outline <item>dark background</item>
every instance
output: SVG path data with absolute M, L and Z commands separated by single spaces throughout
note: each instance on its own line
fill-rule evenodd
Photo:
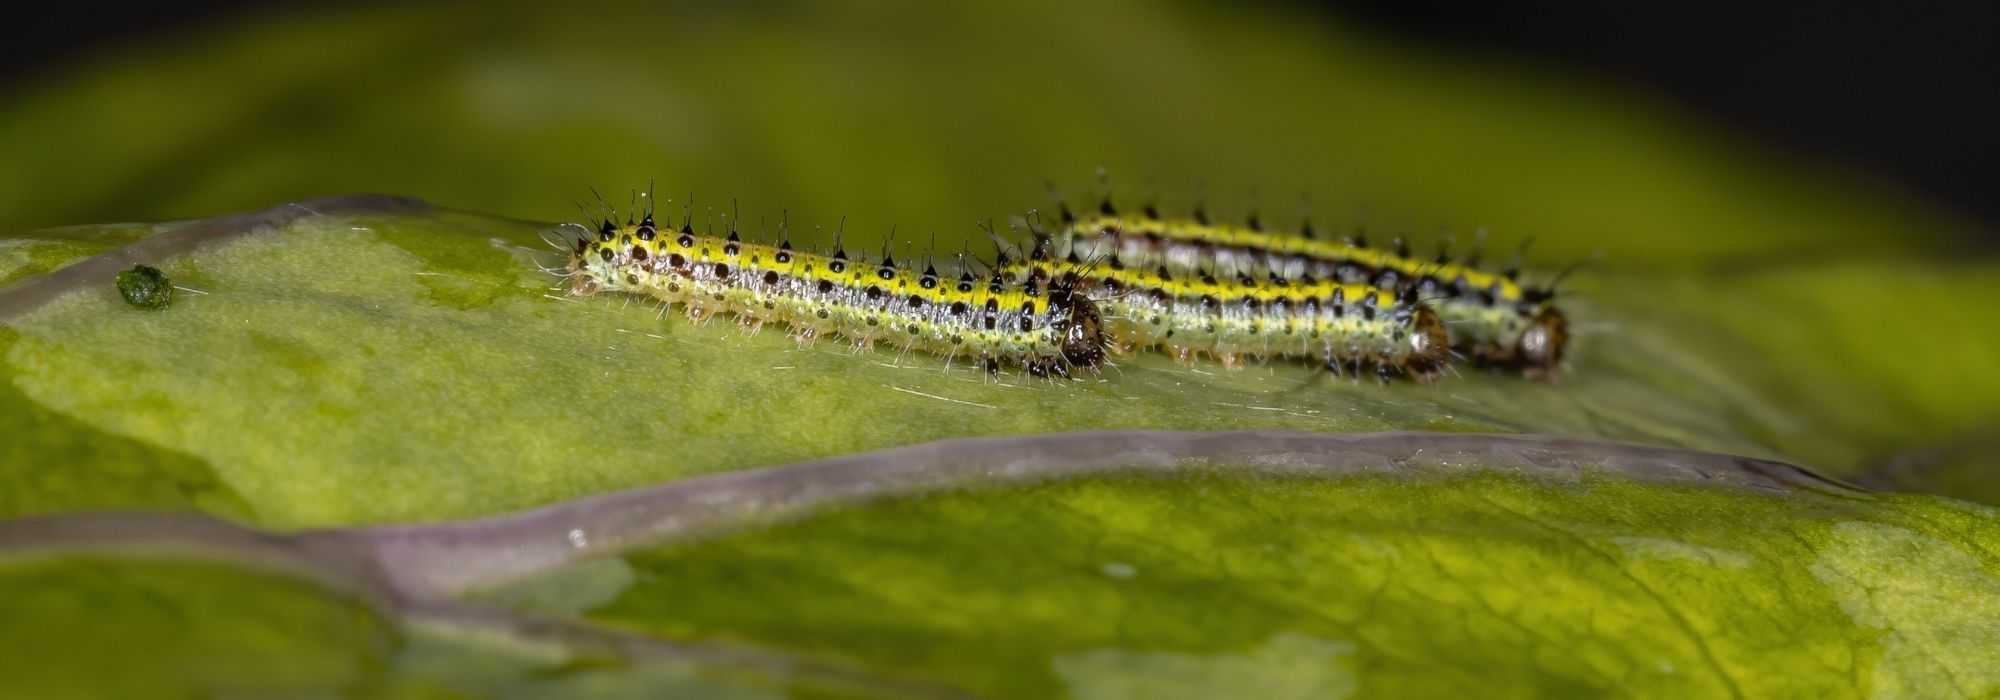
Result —
M 1645 86 L 1766 142 L 1800 153 L 1826 156 L 1863 167 L 1981 217 L 1990 232 L 2000 217 L 2000 126 L 2000 2 L 1933 3 L 1880 0 L 1813 3 L 1741 3 L 1703 9 L 1698 4 L 1593 2 L 1459 3 L 1377 1 L 1321 4 L 1326 13 L 1412 40 L 1449 49 L 1493 52 Z
M 1676 3 L 1603 3 L 1556 0 L 1518 4 L 1374 1 L 1329 3 L 1295 2 L 1331 19 L 1435 48 L 1533 63 L 1661 93 L 1689 109 L 1785 150 L 1864 169 L 1981 218 L 1992 237 L 2000 225 L 2000 108 L 2000 12 L 1992 2 L 1931 3 L 1878 0 L 1798 5 L 1747 3 L 1703 10 Z M 35 15 L 12 19 L 0 31 L 0 93 L 100 47 L 195 28 L 250 13 L 283 12 L 284 3 L 190 2 L 163 6 L 112 8 L 84 3 L 42 5 Z

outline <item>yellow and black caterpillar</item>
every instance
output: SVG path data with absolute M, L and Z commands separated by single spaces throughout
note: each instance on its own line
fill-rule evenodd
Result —
M 567 268 L 573 295 L 620 292 L 646 295 L 682 307 L 695 320 L 726 312 L 753 329 L 778 321 L 803 343 L 834 334 L 864 348 L 879 343 L 953 359 L 966 358 L 996 372 L 1003 366 L 1018 366 L 1034 374 L 1067 376 L 1077 368 L 1094 368 L 1103 362 L 1106 342 L 1099 313 L 1091 300 L 1060 287 L 1035 288 L 977 279 L 968 270 L 949 280 L 931 266 L 920 273 L 886 258 L 877 265 L 851 259 L 840 249 L 829 255 L 794 250 L 787 240 L 775 246 L 743 241 L 734 230 L 724 238 L 696 234 L 689 224 L 678 231 L 659 229 L 650 213 L 641 222 L 619 226 L 606 219 L 594 235 L 575 241 Z
M 1422 300 L 1435 308 L 1449 330 L 1452 346 L 1478 363 L 1523 370 L 1532 375 L 1548 374 L 1560 364 L 1569 338 L 1567 318 L 1554 304 L 1555 286 L 1535 287 L 1520 283 L 1518 267 L 1497 273 L 1479 270 L 1476 258 L 1457 262 L 1442 255 L 1432 261 L 1416 258 L 1400 240 L 1390 249 L 1371 247 L 1364 239 L 1328 240 L 1315 237 L 1308 225 L 1297 235 L 1265 231 L 1253 216 L 1245 226 L 1211 223 L 1199 210 L 1189 219 L 1164 218 L 1149 206 L 1139 215 L 1120 215 L 1107 198 L 1093 215 L 1075 216 L 1066 206 L 1061 209 L 1061 228 L 1037 235 L 1036 247 L 1050 260 L 1078 261 L 1101 260 L 1114 267 L 1158 268 L 1178 275 L 1204 275 L 1226 280 L 1291 282 L 1326 280 L 1370 286 Z
M 1206 355 L 1232 366 L 1248 359 L 1293 358 L 1345 372 L 1434 379 L 1450 357 L 1449 341 L 1437 312 L 1413 298 L 1353 283 L 1246 284 L 1087 264 L 1080 259 L 1058 266 L 1051 260 L 999 260 L 983 275 L 961 268 L 955 277 L 899 265 L 890 257 L 872 265 L 838 250 L 829 255 L 794 250 L 788 241 L 773 245 L 743 241 L 733 229 L 724 236 L 697 234 L 689 223 L 676 230 L 659 228 L 651 215 L 621 226 L 609 220 L 568 247 L 567 275 L 572 295 L 630 292 L 682 307 L 692 319 L 726 312 L 752 328 L 778 321 L 802 342 L 837 335 L 859 346 L 882 344 L 956 360 L 966 359 L 995 372 L 1010 365 L 1037 375 L 1068 376 L 1103 365 L 1108 353 L 1160 348 L 1187 362 Z
M 1022 258 L 1001 253 L 995 267 L 1006 281 L 1027 285 L 1056 284 L 1091 297 L 1101 310 L 1112 347 L 1118 350 L 1161 348 L 1184 363 L 1206 355 L 1229 367 L 1272 357 L 1308 358 L 1337 373 L 1406 375 L 1425 381 L 1436 377 L 1449 359 L 1450 339 L 1438 313 L 1407 292 L 1402 295 L 1367 285 L 1326 280 L 1274 278 L 1263 282 L 1246 276 L 1224 281 L 1206 273 L 1175 276 L 1164 267 L 1134 270 L 1116 258 L 1089 262 L 1074 255 L 1056 258 L 1046 245 L 1036 245 Z

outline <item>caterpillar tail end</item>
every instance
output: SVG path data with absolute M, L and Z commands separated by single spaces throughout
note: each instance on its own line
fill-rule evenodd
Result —
M 592 296 L 599 292 L 601 288 L 595 275 L 587 274 L 586 267 L 587 263 L 580 253 L 570 255 L 565 270 L 565 275 L 569 282 L 567 291 L 568 295 L 577 297 Z M 580 249 L 588 242 L 579 242 Z

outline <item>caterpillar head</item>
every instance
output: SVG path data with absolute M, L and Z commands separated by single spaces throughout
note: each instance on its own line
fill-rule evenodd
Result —
M 1064 358 L 1072 365 L 1094 368 L 1102 364 L 1106 355 L 1107 340 L 1104 331 L 1101 315 L 1095 304 L 1087 298 L 1079 295 L 1073 298 L 1066 317 L 1057 327 L 1062 339 L 1061 347 Z
M 1532 373 L 1550 373 L 1561 361 L 1568 338 L 1566 317 L 1553 305 L 1543 305 L 1533 316 L 1528 327 L 1518 338 L 1514 354 L 1518 361 Z
M 1523 302 L 1536 306 L 1528 327 L 1519 337 L 1513 351 L 1517 360 L 1531 376 L 1545 377 L 1553 372 L 1562 359 L 1568 338 L 1566 316 L 1551 303 L 1556 296 L 1558 284 L 1572 273 L 1598 258 L 1594 255 L 1570 265 L 1557 274 L 1545 287 L 1524 289 Z
M 1105 360 L 1108 344 L 1101 313 L 1095 303 L 1087 296 L 1077 291 L 1078 279 L 1073 275 L 1068 275 L 1051 285 L 1049 298 L 1052 308 L 1058 311 L 1052 330 L 1057 336 L 1058 345 L 1065 361 L 1072 366 L 1096 369 Z
M 1414 307 L 1410 323 L 1410 332 L 1405 341 L 1408 354 L 1405 363 L 1405 369 L 1413 376 L 1423 379 L 1433 377 L 1444 367 L 1451 357 L 1451 339 L 1445 324 L 1439 315 L 1428 306 L 1420 304 Z

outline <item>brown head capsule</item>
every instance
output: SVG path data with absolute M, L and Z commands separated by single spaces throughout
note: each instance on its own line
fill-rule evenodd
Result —
M 1451 357 L 1451 340 L 1446 326 L 1438 314 L 1428 306 L 1418 305 L 1412 314 L 1410 332 L 1406 341 L 1409 354 L 1405 363 L 1405 370 L 1417 379 L 1427 380 L 1437 375 Z
M 1531 373 L 1546 375 L 1554 370 L 1561 360 L 1568 340 L 1567 322 L 1565 316 L 1554 306 L 1543 306 L 1534 315 L 1529 326 L 1518 339 L 1514 354 L 1518 362 Z
M 1053 332 L 1057 333 L 1063 357 L 1070 365 L 1094 369 L 1102 364 L 1105 358 L 1107 343 L 1100 311 L 1092 301 L 1081 295 L 1068 296 L 1064 309 L 1066 313 L 1053 327 Z

